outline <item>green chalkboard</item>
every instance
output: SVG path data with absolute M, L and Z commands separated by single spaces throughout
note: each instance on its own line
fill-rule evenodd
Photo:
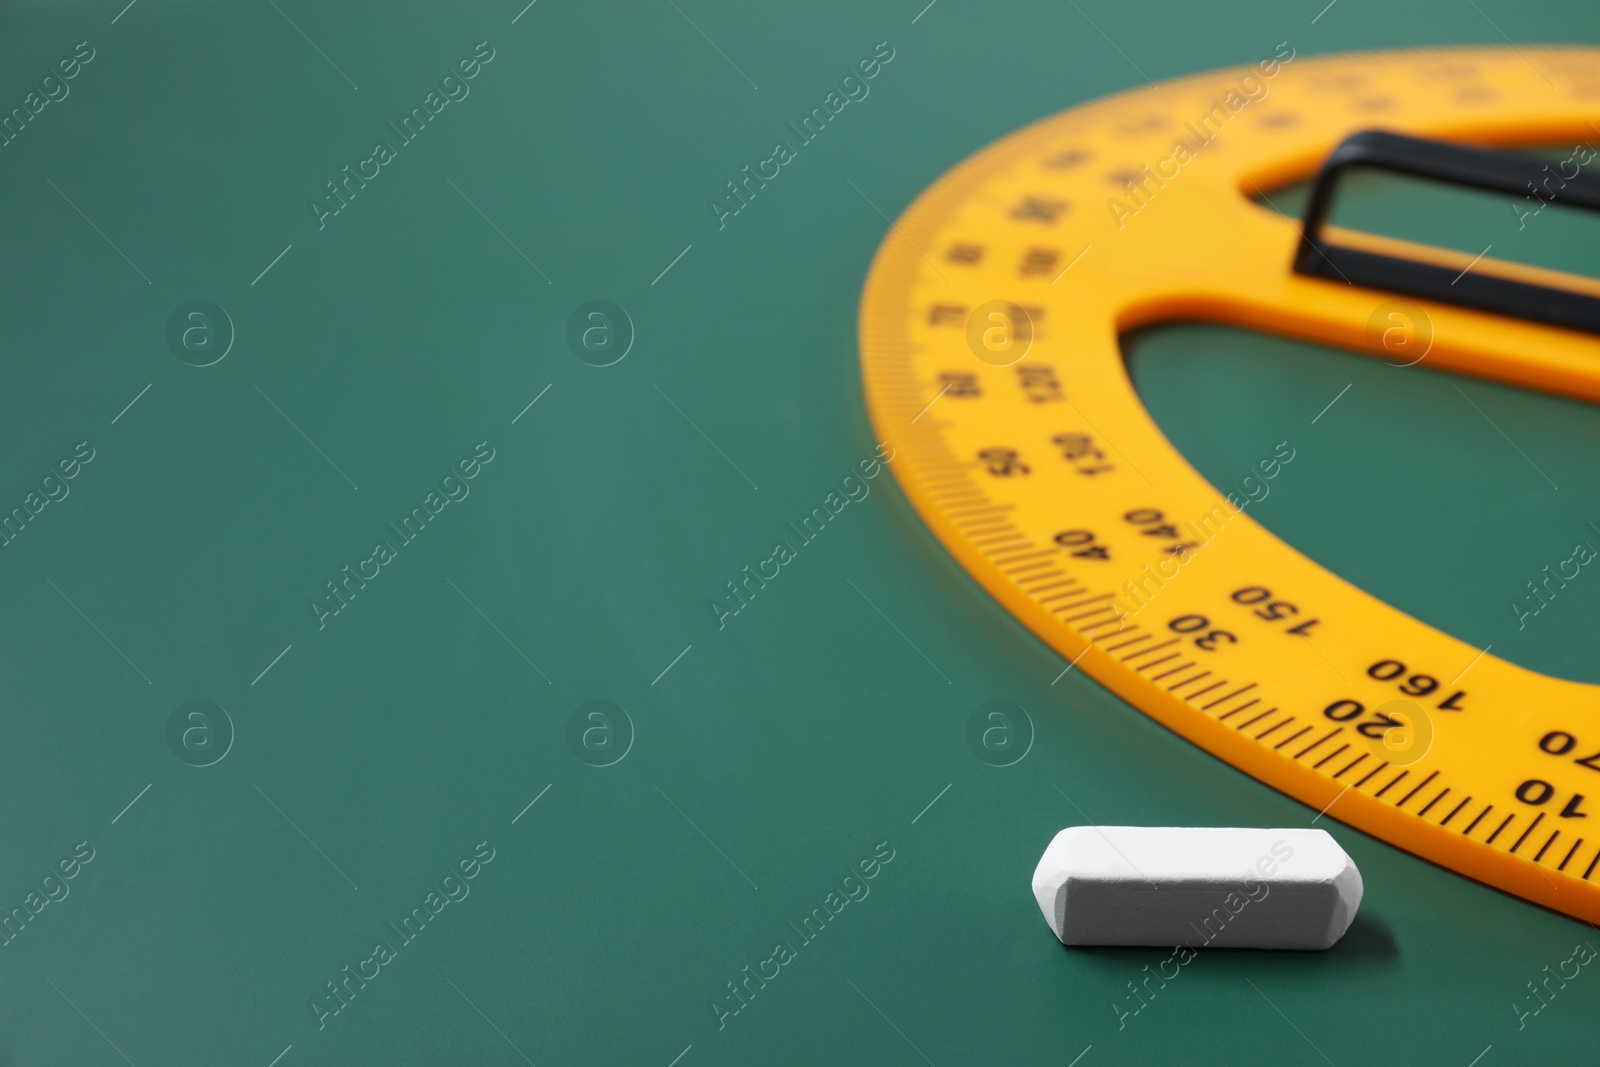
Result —
M 0 1064 L 771 1064 L 1448 1063 L 1587 1062 L 1593 1042 L 1588 973 L 1528 999 L 1594 930 L 1455 876 L 1324 818 L 1364 872 L 1367 898 L 1351 934 L 1328 954 L 1205 953 L 1131 1015 L 1131 990 L 1164 951 L 1061 949 L 1039 916 L 1027 881 L 1050 835 L 1071 822 L 1297 826 L 1315 814 L 1192 747 L 1073 672 L 979 591 L 922 527 L 884 471 L 813 537 L 792 530 L 876 452 L 857 381 L 856 306 L 869 257 L 909 198 L 970 152 L 1028 121 L 1113 91 L 1243 61 L 1288 38 L 1302 55 L 1396 45 L 1594 40 L 1600 11 L 1580 3 L 1283 4 L 840 2 L 750 7 L 717 0 L 426 4 L 98 2 L 0 5 L 0 293 L 0 669 Z M 1462 379 L 1459 385 L 1560 488 L 1552 491 L 1441 376 L 1260 336 L 1174 323 L 1128 339 L 1133 376 L 1168 436 L 1217 483 L 1285 437 L 1300 451 L 1258 515 L 1314 559 L 1431 623 L 1537 670 L 1595 682 L 1600 580 L 1577 582 L 1522 632 L 1507 604 L 1538 571 L 1596 532 L 1600 422 L 1587 406 Z M 737 215 L 711 206 L 866 60 L 877 72 Z M 1026 709 L 1032 746 L 1006 767 L 967 744 L 973 711 L 997 699 Z M 732 613 L 728 589 L 783 541 L 795 557 Z M 1313 427 L 1308 419 L 1346 382 L 1351 392 Z M 1377 188 L 1371 210 L 1411 211 Z

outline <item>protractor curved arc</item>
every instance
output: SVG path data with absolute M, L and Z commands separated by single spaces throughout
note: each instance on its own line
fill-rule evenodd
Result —
M 1494 145 L 1600 142 L 1600 49 L 1420 50 L 1307 59 L 1214 72 L 1110 98 L 1040 122 L 989 146 L 945 175 L 910 206 L 881 244 L 863 294 L 860 335 L 868 407 L 879 433 L 897 448 L 896 476 L 928 526 L 977 581 L 1056 651 L 1140 709 L 1224 760 L 1327 814 L 1457 871 L 1575 916 L 1600 922 L 1600 808 L 1600 723 L 1600 688 L 1524 670 L 1406 615 L 1319 566 L 1267 531 L 1192 468 L 1162 434 L 1134 392 L 1117 339 L 1123 330 L 1163 320 L 1197 318 L 1248 326 L 1392 358 L 1368 344 L 1369 321 L 1390 294 L 1290 274 L 1298 225 L 1253 203 L 1248 195 L 1309 174 L 1348 133 L 1373 127 Z M 1433 336 L 1421 369 L 1444 369 L 1592 400 L 1600 399 L 1600 339 L 1420 300 Z M 1028 309 L 1034 337 L 1020 363 L 978 360 L 968 342 L 973 314 L 990 302 Z M 1413 718 L 1432 743 L 1394 746 L 1390 726 Z M 1281 464 L 1296 444 L 1263 441 L 1262 461 Z

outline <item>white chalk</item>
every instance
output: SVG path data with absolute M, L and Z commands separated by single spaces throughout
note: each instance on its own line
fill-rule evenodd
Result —
M 1338 941 L 1352 923 L 1364 891 L 1361 877 L 1354 863 L 1329 834 L 1319 829 L 1272 829 L 1079 826 L 1061 830 L 1050 843 L 1033 874 L 1033 892 L 1052 931 L 1066 945 L 1326 949 Z

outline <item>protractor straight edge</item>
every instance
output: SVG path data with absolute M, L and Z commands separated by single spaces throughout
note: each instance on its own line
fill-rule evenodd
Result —
M 971 156 L 922 193 L 885 237 L 868 274 L 859 323 L 865 390 L 876 431 L 896 448 L 895 474 L 924 522 L 982 587 L 1069 662 L 1173 731 L 1312 808 L 1451 869 L 1575 917 L 1600 918 L 1600 688 L 1531 672 L 1440 632 L 1331 574 L 1253 521 L 1245 497 L 1210 486 L 1162 435 L 1134 391 L 1118 341 L 1121 331 L 1157 321 L 1202 318 L 1297 337 L 1384 358 L 1369 342 L 1369 324 L 1390 293 L 1291 273 L 1300 225 L 1253 202 L 1250 195 L 1310 174 L 1347 135 L 1371 128 L 1487 146 L 1600 145 L 1600 50 L 1571 48 L 1440 49 L 1306 58 L 1282 46 L 1256 63 L 1110 97 L 1030 125 Z M 1591 400 L 1600 399 L 1600 338 L 1444 303 L 1412 300 L 1431 324 L 1431 347 L 1416 374 L 1439 368 Z M 1258 477 L 1271 478 L 1288 465 L 1302 442 L 1262 440 Z

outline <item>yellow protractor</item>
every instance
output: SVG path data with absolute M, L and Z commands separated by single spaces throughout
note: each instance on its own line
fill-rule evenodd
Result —
M 1600 922 L 1600 688 L 1530 672 L 1447 635 L 1353 586 L 1278 539 L 1197 472 L 1164 437 L 1135 392 L 1118 341 L 1124 331 L 1166 320 L 1208 320 L 1298 337 L 1402 362 L 1369 331 L 1389 292 L 1290 270 L 1305 241 L 1300 223 L 1259 206 L 1256 194 L 1308 176 L 1353 132 L 1376 128 L 1483 148 L 1595 142 L 1600 135 L 1600 49 L 1425 49 L 1307 59 L 1284 47 L 1257 63 L 1113 96 L 1030 125 L 971 156 L 922 193 L 885 236 L 865 283 L 859 332 L 866 394 L 876 431 L 897 449 L 893 469 L 916 510 L 956 559 L 990 594 L 1058 653 L 1142 711 L 1232 765 L 1331 816 L 1453 870 L 1570 915 Z M 1424 366 L 1600 401 L 1600 336 L 1433 299 L 1413 299 L 1410 314 L 1378 318 L 1387 331 L 1432 322 Z M 1488 278 L 1549 285 L 1552 273 L 1372 237 L 1365 247 Z M 1557 278 L 1592 300 L 1594 284 Z

